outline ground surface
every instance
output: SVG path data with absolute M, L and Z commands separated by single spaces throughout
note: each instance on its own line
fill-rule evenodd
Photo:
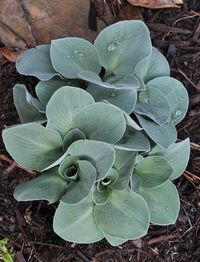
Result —
M 111 247 L 104 241 L 89 245 L 75 245 L 65 242 L 54 234 L 52 228 L 52 217 L 55 209 L 54 205 L 49 206 L 44 202 L 17 203 L 13 198 L 12 194 L 16 185 L 33 175 L 11 165 L 5 157 L 9 157 L 6 152 L 2 143 L 0 145 L 0 239 L 8 238 L 10 248 L 15 255 L 15 260 L 19 262 L 29 261 L 52 262 L 68 261 L 66 262 L 91 261 L 101 262 L 115 261 L 119 262 L 132 261 L 146 262 L 157 261 L 198 262 L 200 255 L 200 234 L 198 235 L 200 220 L 199 176 L 200 172 L 200 53 L 200 6 L 199 0 L 187 0 L 181 10 L 171 9 L 152 11 L 142 9 L 143 18 L 151 30 L 153 44 L 157 47 L 166 55 L 171 67 L 172 75 L 184 83 L 190 96 L 190 105 L 188 113 L 185 119 L 178 127 L 179 133 L 178 138 L 182 140 L 189 136 L 191 141 L 191 158 L 185 175 L 176 181 L 181 200 L 181 210 L 176 225 L 166 226 L 168 227 L 151 226 L 147 236 L 137 241 L 130 241 L 119 247 Z M 34 86 L 36 80 L 19 76 L 16 72 L 14 65 L 1 57 L 0 62 L 0 96 L 1 100 L 0 123 L 0 128 L 19 122 L 12 101 L 12 88 L 15 83 L 26 83 L 30 88 Z

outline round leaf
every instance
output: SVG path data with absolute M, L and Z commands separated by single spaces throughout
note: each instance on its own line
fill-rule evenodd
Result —
M 162 53 L 158 51 L 159 50 L 154 47 L 153 47 L 151 52 L 149 56 L 145 58 L 138 63 L 135 68 L 134 73 L 135 74 L 138 76 L 146 83 L 151 80 L 158 77 L 163 76 L 170 76 L 170 69 L 169 64 L 167 60 L 162 54 Z
M 16 161 L 23 166 L 35 170 L 39 171 L 49 164 L 53 162 L 60 157 L 62 153 L 61 149 L 62 145 L 62 141 L 61 137 L 58 132 L 52 129 L 46 128 L 39 124 L 35 123 L 30 123 L 26 124 L 20 125 L 8 128 L 3 131 L 3 139 L 6 149 L 13 158 Z
M 101 68 L 99 57 L 98 53 L 94 45 L 87 41 L 83 39 L 74 37 L 69 37 L 61 39 L 51 41 L 51 48 L 50 52 L 52 64 L 56 71 L 60 73 L 67 78 L 77 78 L 79 73 L 83 71 L 90 71 L 94 72 L 98 74 L 100 72 Z
M 180 202 L 177 190 L 176 188 L 171 181 L 166 181 L 166 182 L 158 187 L 150 189 L 143 189 L 141 188 L 138 192 L 145 200 L 147 204 L 148 208 L 150 212 L 150 221 L 155 224 L 160 225 L 165 225 L 174 224 L 176 221 L 179 212 L 180 206 Z
M 62 196 L 66 190 L 67 182 L 62 179 L 59 174 L 56 168 L 55 168 L 45 173 L 44 174 L 32 179 L 32 180 L 21 184 L 17 186 L 14 192 L 14 196 L 17 201 L 25 201 L 42 200 L 46 200 L 51 204 L 58 201 Z
M 118 190 L 122 190 L 126 188 L 127 188 L 133 169 L 137 152 L 120 150 L 116 149 L 118 150 L 115 150 L 116 154 L 115 155 L 115 160 L 114 167 L 118 172 L 118 177 L 116 181 L 111 185 L 112 188 Z
M 169 104 L 171 109 L 171 113 L 170 120 L 174 125 L 177 125 L 185 116 L 188 109 L 189 100 L 187 91 L 181 82 L 173 78 L 169 77 L 161 77 L 154 79 L 147 83 L 147 88 L 154 88 L 160 91 L 166 98 Z
M 133 89 L 125 89 L 121 88 L 121 89 L 112 88 L 100 87 L 95 85 L 91 85 L 87 88 L 87 92 L 88 92 L 94 97 L 95 101 L 99 101 L 106 100 L 110 103 L 120 108 L 129 114 L 133 111 L 136 104 L 137 98 L 137 91 Z
M 152 188 L 160 185 L 166 181 L 170 177 L 173 172 L 173 170 L 168 161 L 163 158 L 156 156 L 150 156 L 145 158 L 144 159 L 144 160 L 139 162 L 136 166 L 134 170 L 133 175 L 137 175 L 140 177 L 141 183 L 141 187 L 148 188 Z
M 65 152 L 72 143 L 76 141 L 86 139 L 86 138 L 83 132 L 81 132 L 78 128 L 74 128 L 76 129 L 73 129 L 68 132 L 67 133 L 64 137 L 63 140 L 63 151 Z
M 71 81 L 67 79 L 63 79 L 56 77 L 53 78 L 47 81 L 41 81 L 37 84 L 35 89 L 37 96 L 41 102 L 45 105 L 47 104 L 49 100 L 56 90 L 63 86 L 78 86 L 78 83 L 74 82 L 76 81 Z
M 122 149 L 120 150 L 135 151 L 149 151 L 150 149 L 150 144 L 148 140 L 141 131 L 135 130 L 133 128 L 127 127 L 124 136 L 121 138 L 122 139 L 115 144 L 115 148 Z
M 156 122 L 161 125 L 167 122 L 169 119 L 171 112 L 170 106 L 168 101 L 165 97 L 160 91 L 155 88 L 151 87 L 148 87 L 147 90 L 143 91 L 140 92 L 137 103 L 134 110 L 136 113 L 147 116 Z
M 190 144 L 189 139 L 186 139 L 186 140 L 176 143 L 172 144 L 168 149 L 164 149 L 158 146 L 158 145 L 154 147 L 152 151 L 148 154 L 151 155 L 156 155 L 161 156 L 167 160 L 173 169 L 173 172 L 171 176 L 170 177 L 171 180 L 173 180 L 177 178 L 182 175 L 183 172 L 186 168 L 189 160 L 190 154 Z
M 104 205 L 99 205 L 95 206 L 94 211 L 94 215 L 95 221 L 98 227 L 106 234 L 112 237 L 123 239 L 135 239 L 145 235 L 147 232 L 149 225 L 149 212 L 146 204 L 143 198 L 138 195 L 138 194 L 131 191 L 126 190 L 122 191 L 117 191 L 113 190 L 111 194 L 110 200 Z
M 145 119 L 145 118 L 136 114 L 137 117 L 141 125 L 144 129 L 145 131 L 152 140 L 159 145 L 165 148 L 167 148 L 176 141 L 177 137 L 177 133 L 176 129 L 174 125 L 168 123 L 161 126 L 149 119 Z
M 55 233 L 65 240 L 68 241 L 83 244 L 96 242 L 100 240 L 104 237 L 100 230 L 98 228 L 94 220 L 93 215 L 93 211 L 94 205 L 90 194 L 87 198 L 75 205 L 67 205 L 62 202 L 59 205 L 56 211 L 54 216 L 53 227 Z
M 121 21 L 110 26 L 105 28 L 98 36 L 95 41 L 95 45 L 99 52 L 102 66 L 106 69 L 107 73 L 113 72 L 116 74 L 126 75 L 133 72 L 136 65 L 139 61 L 149 55 L 151 48 L 151 42 L 148 29 L 142 21 Z
M 73 122 L 72 128 L 78 128 L 85 134 L 87 139 L 94 140 L 102 141 L 114 144 L 119 140 L 120 140 L 123 135 L 125 131 L 126 125 L 125 119 L 122 111 L 115 107 L 110 104 L 102 103 L 104 102 L 99 102 L 89 106 L 85 108 L 76 115 Z M 106 118 L 105 116 L 106 113 Z
M 27 50 L 21 54 L 18 58 L 16 62 L 16 67 L 18 72 L 23 75 L 27 75 L 34 76 L 41 80 L 46 81 L 52 78 L 57 75 L 60 75 L 54 69 L 51 62 L 50 57 L 50 45 L 40 45 L 36 47 L 28 50 Z
M 50 100 L 49 101 L 46 108 L 46 113 L 48 122 L 47 123 L 47 127 L 53 128 L 60 132 L 62 136 L 63 135 L 72 128 L 72 121 L 77 113 L 83 109 L 85 107 L 90 104 L 94 103 L 92 96 L 85 91 L 81 89 L 73 87 L 67 86 L 66 87 L 62 87 L 54 93 Z

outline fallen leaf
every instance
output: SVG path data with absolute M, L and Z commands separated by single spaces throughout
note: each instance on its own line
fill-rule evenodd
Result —
M 8 48 L 4 47 L 3 47 L 1 48 L 0 49 L 0 55 L 4 56 L 5 58 L 11 62 L 16 62 L 17 57 L 20 55 L 21 51 L 14 51 Z
M 128 0 L 129 3 L 133 5 L 138 6 L 149 8 L 155 9 L 162 8 L 166 8 L 179 7 L 183 4 L 183 0 Z

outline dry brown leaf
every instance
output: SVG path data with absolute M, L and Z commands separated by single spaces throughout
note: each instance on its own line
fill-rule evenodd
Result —
M 128 0 L 129 3 L 136 6 L 139 6 L 153 9 L 164 8 L 181 7 L 179 6 L 183 4 L 183 0 Z
M 19 56 L 21 52 L 17 52 L 5 47 L 1 47 L 3 48 L 0 48 L 0 55 L 4 56 L 5 58 L 11 62 L 16 62 L 17 57 Z

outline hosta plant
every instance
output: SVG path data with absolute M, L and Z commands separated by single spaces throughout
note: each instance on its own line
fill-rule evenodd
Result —
M 22 124 L 9 127 L 3 131 L 3 139 L 6 149 L 14 159 L 24 167 L 38 171 L 38 177 L 17 186 L 13 196 L 19 201 L 46 200 L 49 204 L 59 201 L 55 214 L 53 224 L 54 231 L 65 240 L 77 243 L 92 243 L 104 238 L 112 245 L 118 245 L 130 239 L 136 239 L 146 234 L 150 223 L 164 225 L 175 223 L 179 211 L 180 203 L 177 191 L 172 181 L 181 175 L 186 167 L 189 159 L 189 139 L 176 143 L 177 134 L 175 126 L 184 118 L 188 107 L 188 94 L 182 83 L 171 77 L 168 62 L 156 48 L 152 47 L 148 29 L 142 21 L 123 21 L 110 26 L 102 31 L 93 44 L 83 39 L 73 37 L 69 37 L 52 41 L 50 45 L 42 45 L 26 51 L 18 58 L 16 66 L 19 73 L 34 76 L 40 80 L 35 89 L 36 97 L 32 96 L 24 85 L 16 85 L 13 92 L 14 102 Z

